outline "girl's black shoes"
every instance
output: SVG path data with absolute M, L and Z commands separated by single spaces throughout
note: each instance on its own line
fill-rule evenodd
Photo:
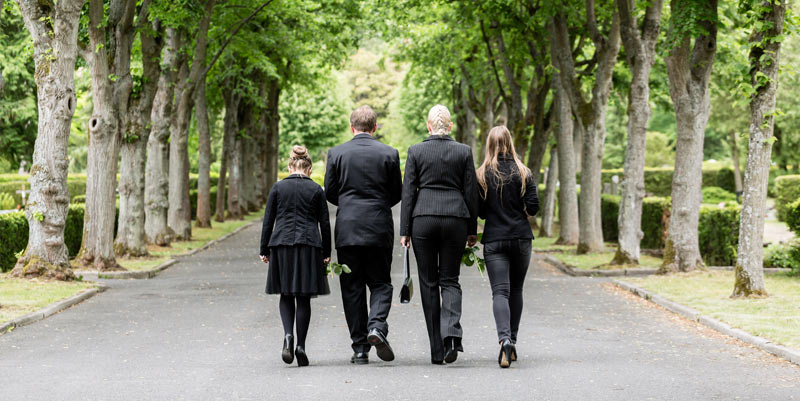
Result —
M 296 348 L 295 353 L 297 360 L 297 362 L 298 366 L 302 367 L 307 366 L 309 365 L 309 361 L 305 352 L 303 346 L 298 345 Z
M 514 344 L 508 339 L 504 339 L 500 344 L 500 352 L 498 358 L 498 363 L 501 368 L 506 368 L 510 367 L 512 360 L 512 354 L 515 353 Z
M 283 345 L 282 354 L 282 360 L 287 364 L 291 364 L 294 360 L 294 340 L 292 334 L 286 334 Z

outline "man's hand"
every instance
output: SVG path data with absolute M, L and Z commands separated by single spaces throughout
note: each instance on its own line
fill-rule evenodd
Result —
M 467 238 L 467 247 L 471 248 L 471 247 L 475 246 L 478 241 L 478 239 L 477 235 L 469 235 Z
M 401 236 L 400 241 L 400 242 L 402 246 L 407 248 L 411 246 L 410 245 L 411 240 L 409 236 Z
M 270 258 L 269 256 L 261 255 L 260 254 L 260 258 L 262 262 L 266 264 L 269 263 Z
M 330 263 L 331 259 L 332 258 L 328 257 L 323 259 L 324 264 L 326 264 L 326 265 Z

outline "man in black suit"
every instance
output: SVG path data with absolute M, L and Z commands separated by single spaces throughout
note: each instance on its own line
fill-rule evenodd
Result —
M 368 364 L 368 354 L 371 346 L 375 346 L 378 357 L 386 361 L 394 360 L 394 353 L 387 340 L 388 330 L 387 318 L 390 309 L 393 289 L 390 276 L 394 233 L 394 226 L 391 208 L 401 200 L 402 187 L 399 156 L 397 150 L 380 142 L 374 138 L 377 116 L 369 106 L 361 106 L 350 115 L 350 123 L 353 139 L 329 150 L 325 180 L 325 190 L 327 201 L 337 206 L 335 229 L 335 243 L 339 263 L 348 265 L 352 273 L 339 275 L 344 309 L 354 352 L 351 363 Z M 366 288 L 370 291 L 369 312 L 367 306 Z

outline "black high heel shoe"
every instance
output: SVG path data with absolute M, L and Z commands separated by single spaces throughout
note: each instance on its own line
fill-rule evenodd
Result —
M 287 364 L 291 364 L 294 360 L 294 340 L 292 334 L 286 334 L 284 340 L 282 352 L 282 360 Z
M 512 339 L 511 361 L 514 362 L 518 361 L 517 360 L 517 353 L 515 340 L 514 342 Z
M 506 368 L 510 367 L 512 360 L 512 351 L 514 347 L 513 343 L 508 339 L 504 339 L 500 344 L 500 352 L 498 358 L 498 363 L 501 368 Z
M 297 362 L 298 366 L 302 367 L 307 366 L 309 365 L 309 361 L 305 352 L 303 346 L 298 345 L 295 350 L 295 354 L 297 359 Z

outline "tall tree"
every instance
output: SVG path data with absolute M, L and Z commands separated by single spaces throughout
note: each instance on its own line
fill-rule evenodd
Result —
M 749 55 L 752 93 L 750 95 L 750 122 L 747 164 L 745 169 L 743 203 L 741 215 L 733 297 L 754 296 L 766 296 L 767 292 L 765 287 L 763 273 L 763 241 L 764 215 L 771 158 L 772 137 L 774 122 L 780 53 L 787 4 L 785 0 L 746 0 L 741 3 L 755 15 L 752 33 L 750 37 L 751 48 Z
M 699 250 L 698 227 L 701 198 L 703 147 L 705 128 L 710 112 L 709 82 L 716 51 L 717 23 L 717 0 L 702 1 L 671 0 L 670 7 L 671 11 L 668 38 L 673 46 L 665 60 L 669 82 L 669 89 L 676 115 L 677 125 L 676 157 L 671 191 L 672 203 L 664 260 L 660 272 L 689 271 L 704 266 Z
M 598 24 L 597 11 L 594 0 L 586 0 L 585 21 L 581 21 L 581 25 L 585 24 L 588 36 L 594 45 L 596 64 L 590 96 L 582 90 L 581 77 L 577 72 L 569 32 L 569 22 L 564 10 L 559 10 L 554 19 L 554 35 L 552 35 L 553 59 L 554 65 L 558 68 L 562 86 L 567 94 L 575 120 L 575 129 L 579 131 L 582 138 L 580 215 L 580 220 L 578 252 L 583 253 L 602 250 L 604 246 L 601 219 L 601 174 L 603 151 L 606 132 L 605 126 L 606 112 L 612 84 L 612 75 L 620 47 L 620 21 L 616 8 L 606 4 L 599 8 L 602 23 Z M 600 30 L 601 26 L 605 27 L 605 31 Z
M 573 122 L 567 95 L 564 90 L 558 72 L 554 77 L 555 96 L 554 101 L 554 113 L 556 124 L 555 128 L 558 156 L 559 192 L 558 197 L 559 205 L 558 209 L 560 228 L 559 237 L 555 243 L 566 245 L 577 245 L 579 238 L 579 228 L 578 203 L 576 185 L 576 166 L 575 153 L 573 149 Z
M 545 237 L 553 237 L 553 231 L 554 215 L 555 207 L 556 189 L 558 181 L 558 155 L 557 144 L 552 144 L 550 148 L 550 158 L 549 167 L 546 176 L 546 185 L 542 203 L 542 220 L 539 235 Z
M 82 242 L 78 257 L 79 263 L 101 271 L 120 268 L 115 259 L 114 243 L 116 176 L 121 139 L 128 128 L 129 103 L 133 82 L 130 71 L 132 48 L 135 31 L 133 24 L 137 0 L 111 0 L 107 15 L 104 0 L 89 0 L 89 48 L 83 53 L 91 68 L 93 108 L 87 131 L 89 140 L 86 196 Z
M 136 79 L 140 82 L 138 89 L 131 92 L 131 104 L 129 108 L 128 130 L 124 134 L 120 151 L 119 220 L 115 245 L 116 255 L 138 257 L 147 255 L 145 228 L 145 172 L 147 144 L 150 131 L 151 113 L 160 72 L 159 59 L 163 42 L 163 31 L 159 22 L 152 22 L 146 9 L 143 5 L 139 15 L 140 42 L 142 63 L 142 75 Z
M 38 108 L 38 135 L 35 141 L 30 181 L 31 190 L 26 207 L 26 216 L 29 225 L 28 246 L 10 274 L 21 277 L 42 276 L 69 280 L 75 276 L 69 266 L 68 253 L 64 241 L 64 231 L 70 198 L 66 180 L 68 167 L 67 147 L 71 121 L 76 107 L 74 73 L 78 50 L 77 37 L 83 0 L 61 0 L 55 3 L 43 2 L 35 0 L 17 0 L 25 25 L 33 39 Z
M 628 136 L 624 167 L 624 179 L 622 185 L 622 194 L 619 207 L 618 224 L 619 228 L 618 247 L 612 264 L 639 264 L 640 244 L 643 234 L 641 227 L 642 201 L 645 191 L 644 176 L 646 137 L 651 111 L 650 106 L 649 85 L 650 71 L 655 59 L 655 49 L 659 34 L 661 14 L 663 7 L 663 0 L 653 0 L 646 4 L 644 18 L 640 25 L 636 18 L 636 6 L 634 0 L 616 0 L 621 26 L 621 36 L 625 49 L 625 56 L 632 74 L 632 79 L 629 91 L 628 110 Z

